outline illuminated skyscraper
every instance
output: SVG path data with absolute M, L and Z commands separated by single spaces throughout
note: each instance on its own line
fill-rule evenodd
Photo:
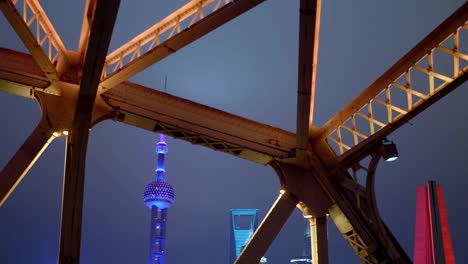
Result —
M 145 204 L 151 209 L 151 225 L 150 236 L 149 257 L 148 264 L 164 264 L 165 248 L 165 238 L 166 232 L 167 212 L 168 208 L 173 204 L 175 196 L 174 190 L 170 183 L 164 180 L 164 174 L 165 173 L 164 162 L 165 156 L 168 150 L 164 135 L 162 133 L 156 149 L 157 155 L 157 159 L 156 176 L 154 180 L 150 182 L 145 186 L 143 196 Z
M 307 223 L 304 234 L 304 245 L 303 249 L 302 256 L 291 258 L 290 263 L 301 264 L 308 264 L 312 263 L 311 250 L 311 238 L 310 225 L 308 220 Z
M 230 264 L 234 263 L 234 262 L 240 254 L 240 253 L 258 226 L 258 209 L 231 209 L 231 213 L 230 244 Z
M 243 248 L 247 243 L 255 231 L 258 226 L 258 209 L 231 209 L 231 213 L 230 244 L 230 264 L 234 263 L 234 262 L 240 254 Z M 263 256 L 260 263 L 267 263 L 267 259 Z
M 417 186 L 416 222 L 414 256 L 414 264 L 437 264 L 441 263 L 448 264 L 454 264 L 455 260 L 449 228 L 447 213 L 443 196 L 442 187 L 433 181 L 429 181 L 426 186 Z

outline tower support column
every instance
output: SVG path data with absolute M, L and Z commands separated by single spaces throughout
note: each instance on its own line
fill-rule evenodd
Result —
M 311 238 L 310 236 L 311 241 L 312 263 L 315 264 L 328 264 L 328 249 L 327 226 L 327 216 L 321 216 L 319 217 L 312 217 L 308 219 L 310 226 Z
M 164 253 L 166 241 L 165 239 L 166 233 L 167 209 L 160 209 L 155 206 L 152 206 L 151 221 L 150 244 L 149 260 L 148 263 L 153 264 L 163 264 L 165 255 Z
M 151 211 L 151 219 L 150 240 L 148 264 L 164 264 L 165 255 L 167 215 L 168 209 L 173 204 L 175 197 L 174 189 L 171 184 L 164 179 L 165 170 L 164 163 L 165 156 L 168 152 L 168 148 L 163 134 L 160 134 L 160 139 L 157 144 L 156 151 L 158 156 L 155 179 L 146 185 L 143 194 L 143 198 L 146 205 Z
M 447 214 L 441 186 L 437 185 L 434 181 L 429 181 L 426 186 L 418 186 L 417 189 L 416 219 L 414 257 L 414 264 L 454 264 L 455 260 L 448 222 Z

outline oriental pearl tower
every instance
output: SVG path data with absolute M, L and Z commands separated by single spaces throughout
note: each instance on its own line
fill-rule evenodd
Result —
M 167 211 L 169 207 L 173 204 L 175 196 L 174 190 L 171 184 L 164 179 L 165 168 L 164 167 L 164 162 L 165 156 L 168 151 L 167 145 L 165 141 L 165 137 L 162 133 L 156 149 L 158 160 L 157 158 L 156 176 L 154 180 L 150 182 L 145 186 L 143 196 L 146 206 L 151 209 L 151 225 L 150 236 L 149 257 L 148 264 L 164 264 L 165 250 L 165 237 L 166 233 Z

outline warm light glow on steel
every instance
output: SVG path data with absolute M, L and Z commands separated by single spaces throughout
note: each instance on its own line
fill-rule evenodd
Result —
M 459 36 L 467 32 L 466 19 L 461 16 L 456 21 L 444 22 L 448 25 L 442 24 L 417 46 L 365 90 L 348 105 L 325 124 L 321 139 L 326 139 L 338 154 L 343 154 L 378 132 L 385 128 L 387 134 L 397 128 L 393 124 L 399 120 L 408 116 L 410 112 L 427 101 L 432 97 L 446 88 L 453 82 L 459 78 L 463 78 L 468 70 L 468 66 L 464 66 L 468 60 L 468 54 L 462 53 L 459 48 L 460 44 Z M 441 56 L 450 56 L 452 71 L 449 75 L 438 72 L 443 68 L 444 60 L 437 60 Z M 425 81 L 419 81 L 417 76 L 424 76 Z M 404 104 L 398 104 L 401 100 Z M 383 108 L 386 111 L 378 111 Z

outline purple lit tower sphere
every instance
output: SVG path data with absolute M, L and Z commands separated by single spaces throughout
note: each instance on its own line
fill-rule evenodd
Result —
M 174 189 L 171 184 L 164 179 L 165 168 L 164 167 L 164 162 L 165 156 L 168 151 L 167 145 L 165 141 L 165 136 L 161 133 L 159 143 L 158 141 L 156 151 L 158 157 L 156 171 L 156 178 L 145 186 L 143 196 L 145 204 L 151 209 L 151 227 L 150 236 L 149 259 L 149 264 L 164 264 L 166 227 L 167 217 L 167 210 L 173 204 L 175 197 Z

